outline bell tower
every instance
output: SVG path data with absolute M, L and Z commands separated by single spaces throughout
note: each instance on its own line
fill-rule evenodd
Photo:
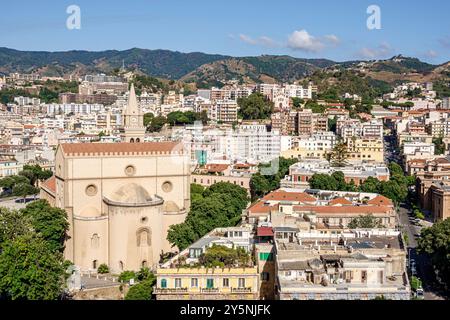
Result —
M 129 93 L 129 98 L 127 107 L 123 110 L 124 126 L 124 132 L 123 141 L 126 142 L 136 143 L 137 142 L 144 142 L 145 133 L 146 129 L 143 122 L 143 114 L 141 110 L 138 105 L 134 87 L 134 85 L 132 82 Z

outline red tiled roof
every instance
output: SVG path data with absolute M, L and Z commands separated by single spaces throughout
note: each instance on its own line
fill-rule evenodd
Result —
M 209 164 L 205 166 L 207 167 L 205 168 L 209 171 L 207 172 L 222 172 L 226 170 L 229 166 L 226 164 Z
M 332 200 L 327 203 L 331 206 L 340 205 L 352 205 L 352 202 L 344 198 L 336 198 Z
M 178 154 L 183 152 L 182 144 L 175 142 L 146 142 L 144 143 L 72 143 L 74 144 L 66 143 L 60 145 L 64 154 L 69 155 L 110 155 L 128 155 L 151 154 L 156 154 L 160 153 L 165 154 Z
M 310 202 L 315 202 L 316 200 L 314 197 L 306 193 L 302 192 L 287 192 L 282 190 L 278 190 L 270 193 L 263 198 L 263 200 L 284 201 L 289 201 Z
M 276 209 L 278 208 L 278 204 L 270 206 L 270 205 L 264 203 L 264 201 L 260 201 L 252 205 L 248 210 L 249 214 L 252 215 L 264 214 L 268 214 L 270 213 L 272 209 Z
M 381 195 L 376 196 L 378 197 L 373 198 L 373 199 L 368 201 L 367 204 L 371 205 L 384 206 L 392 206 L 392 201 L 386 197 L 385 197 Z
M 274 236 L 273 229 L 270 227 L 258 227 L 257 230 L 257 236 Z
M 43 182 L 41 186 L 42 187 L 46 189 L 54 194 L 56 193 L 56 180 L 55 176 L 53 176 Z

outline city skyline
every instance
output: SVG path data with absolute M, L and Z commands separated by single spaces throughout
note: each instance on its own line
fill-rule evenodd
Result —
M 314 3 L 287 1 L 280 3 L 260 3 L 257 7 L 253 1 L 242 3 L 231 1 L 224 3 L 210 3 L 198 0 L 195 4 L 176 1 L 167 2 L 157 1 L 135 1 L 131 4 L 78 1 L 74 2 L 62 1 L 56 5 L 50 1 L 31 3 L 24 1 L 3 4 L 5 11 L 10 13 L 0 21 L 1 46 L 25 51 L 53 51 L 84 50 L 93 51 L 129 49 L 135 47 L 147 49 L 164 49 L 183 52 L 206 52 L 233 56 L 286 55 L 304 58 L 324 58 L 336 61 L 386 59 L 398 54 L 415 57 L 432 64 L 441 64 L 450 60 L 450 28 L 445 16 L 450 4 L 435 0 L 410 6 L 406 1 L 364 1 L 348 1 L 345 6 L 329 1 Z M 72 5 L 79 6 L 81 29 L 67 29 L 66 22 L 70 14 L 65 11 Z M 381 29 L 368 29 L 367 22 L 373 11 L 367 9 L 372 5 L 379 6 Z M 435 10 L 438 5 L 443 10 Z

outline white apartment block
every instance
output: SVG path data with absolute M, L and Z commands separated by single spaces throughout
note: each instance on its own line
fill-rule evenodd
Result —
M 403 145 L 403 154 L 406 156 L 411 156 L 430 155 L 430 156 L 434 155 L 435 150 L 435 146 L 433 143 L 413 142 L 405 142 Z
M 48 104 L 44 105 L 45 111 L 47 115 L 67 114 L 71 113 L 76 114 L 87 114 L 99 112 L 104 112 L 105 108 L 103 104 L 78 104 L 73 103 L 69 104 Z
M 19 96 L 14 98 L 14 102 L 18 104 L 20 106 L 30 105 L 34 105 L 35 106 L 40 104 L 41 102 L 39 98 L 35 98 Z

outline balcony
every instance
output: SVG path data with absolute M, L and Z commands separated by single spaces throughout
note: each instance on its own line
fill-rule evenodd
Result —
M 250 287 L 244 287 L 242 288 L 231 288 L 231 293 L 250 293 L 252 292 L 252 288 Z
M 155 294 L 185 294 L 188 292 L 188 288 L 155 288 Z
M 212 294 L 219 293 L 219 288 L 201 288 L 200 291 L 202 293 L 207 293 Z

